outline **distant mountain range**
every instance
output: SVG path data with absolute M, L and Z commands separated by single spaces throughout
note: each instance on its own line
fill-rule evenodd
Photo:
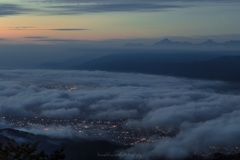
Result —
M 59 69 L 82 70 L 98 70 L 116 72 L 125 72 L 140 73 L 161 75 L 165 75 L 183 77 L 199 79 L 218 80 L 240 82 L 240 56 L 238 52 L 179 52 L 168 52 L 160 54 L 154 53 L 140 53 L 112 54 L 91 59 L 84 61 L 82 61 L 76 58 L 75 60 L 67 60 L 63 62 L 55 63 L 44 63 L 36 68 L 53 69 Z M 209 41 L 205 42 L 210 45 L 215 43 Z M 167 39 L 164 43 L 171 43 Z
M 130 43 L 126 43 L 123 47 L 141 48 L 146 47 L 154 47 L 172 49 L 224 49 L 222 48 L 229 49 L 240 49 L 240 40 L 238 41 L 233 40 L 222 42 L 217 42 L 211 39 L 209 39 L 205 41 L 197 43 L 193 43 L 188 41 L 174 41 L 167 38 L 161 40 L 156 42 L 149 46 L 144 44 L 145 43 L 134 42 Z
M 151 74 L 164 75 L 201 79 L 218 80 L 240 82 L 240 56 L 223 56 L 216 58 L 208 60 L 194 61 L 184 62 L 184 60 L 181 60 L 180 57 L 172 57 L 173 59 L 167 60 L 167 57 L 161 57 L 161 55 L 147 54 L 141 54 L 137 55 L 129 54 L 123 54 L 119 55 L 111 55 L 99 58 L 77 66 L 71 68 L 73 69 L 84 70 L 100 70 L 116 72 L 130 72 Z M 178 60 L 175 59 L 179 58 Z
M 125 45 L 125 46 L 130 47 L 142 47 L 146 46 L 142 43 L 128 43 L 126 44 Z
M 240 48 L 240 41 L 233 41 L 233 40 L 220 43 L 212 40 L 213 39 L 209 39 L 203 42 L 199 43 L 193 43 L 185 41 L 186 42 L 172 41 L 167 38 L 165 39 L 164 39 L 153 44 L 154 46 L 163 47 L 174 47 L 172 46 L 177 47 L 221 47 L 219 46 L 226 47 L 236 47 Z
M 194 45 L 190 42 L 184 42 L 172 41 L 166 38 L 167 39 L 164 39 L 155 43 L 154 42 L 154 46 L 187 46 Z

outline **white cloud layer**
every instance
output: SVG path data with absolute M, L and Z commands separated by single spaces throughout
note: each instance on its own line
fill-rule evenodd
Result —
M 38 70 L 0 70 L 0 115 L 28 116 L 63 117 L 67 118 L 71 117 L 101 119 L 117 119 L 124 118 L 129 119 L 129 124 L 133 126 L 148 128 L 158 126 L 164 129 L 175 128 L 179 128 L 180 132 L 175 137 L 157 141 L 156 143 L 148 144 L 139 144 L 127 151 L 131 153 L 144 153 L 145 158 L 156 156 L 163 156 L 174 159 L 183 157 L 191 153 L 200 152 L 205 151 L 210 145 L 223 146 L 235 146 L 240 144 L 240 130 L 239 126 L 240 118 L 240 104 L 239 85 L 216 81 L 190 80 L 164 76 L 158 76 L 138 74 L 116 73 L 97 71 L 60 71 Z

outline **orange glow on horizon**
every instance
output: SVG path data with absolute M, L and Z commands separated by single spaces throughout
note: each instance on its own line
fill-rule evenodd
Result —
M 50 39 L 62 39 L 81 40 L 97 40 L 116 39 L 124 39 L 133 38 L 131 37 L 139 38 L 137 32 L 134 33 L 130 31 L 124 31 L 114 32 L 116 31 L 108 32 L 105 31 L 99 32 L 89 30 L 83 31 L 56 31 L 44 29 L 14 29 L 4 28 L 6 29 L 1 29 L 0 34 L 1 34 L 1 38 L 12 39 L 16 39 L 21 43 L 20 41 L 24 41 L 27 39 L 23 37 L 38 36 L 46 37 Z M 142 33 L 143 37 L 145 36 L 143 35 L 149 35 L 149 33 L 145 33 L 141 31 L 137 31 Z
M 145 30 L 142 28 L 134 28 L 133 29 L 131 25 L 130 28 L 123 26 L 122 20 L 111 16 L 107 14 L 102 16 L 98 15 L 94 15 L 74 16 L 39 16 L 23 15 L 15 16 L 1 17 L 0 22 L 1 25 L 0 30 L 0 38 L 10 39 L 11 40 L 17 41 L 20 43 L 27 41 L 31 41 L 23 37 L 38 36 L 47 37 L 50 39 L 60 39 L 83 40 L 99 40 L 114 39 L 118 39 L 139 38 L 152 36 L 156 36 L 156 30 Z M 86 30 L 61 31 L 55 30 L 59 28 L 65 28 L 88 29 Z

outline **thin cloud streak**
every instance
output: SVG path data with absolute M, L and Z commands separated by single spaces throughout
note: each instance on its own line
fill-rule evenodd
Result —
M 68 39 L 49 39 L 41 38 L 43 39 L 40 38 L 38 39 L 36 39 L 36 41 L 49 42 L 79 42 L 83 40 Z
M 8 39 L 2 38 L 0 38 L 0 41 L 6 41 Z
M 32 26 L 16 26 L 14 27 L 7 27 L 11 30 L 36 30 L 38 29 Z
M 0 17 L 3 16 L 17 15 L 22 14 L 28 13 L 32 11 L 33 11 L 33 9 L 25 8 L 19 5 L 15 4 L 0 4 Z
M 91 3 L 89 4 L 98 3 L 98 4 L 105 3 L 119 3 L 119 1 L 107 0 L 101 0 L 101 2 L 100 2 L 97 0 L 90 0 L 92 1 L 84 0 L 38 0 L 44 3 L 61 3 L 59 4 L 66 3 Z M 194 3 L 198 2 L 202 3 L 203 2 L 216 2 L 227 3 L 231 3 L 240 2 L 237 0 L 148 0 L 147 3 L 157 3 L 172 2 L 170 3 L 183 2 Z M 144 0 L 123 0 L 120 2 L 125 3 L 136 3 L 134 2 L 142 3 L 146 3 L 146 1 Z M 27 1 L 32 1 L 33 3 L 33 0 L 29 0 Z
M 48 39 L 50 37 L 42 36 L 28 36 L 23 38 L 30 39 Z
M 150 12 L 169 11 L 167 10 L 186 8 L 197 5 L 200 5 L 208 3 L 219 3 L 223 4 L 232 3 L 240 3 L 236 0 L 207 0 L 202 1 L 198 0 L 162 0 L 152 0 L 148 1 L 140 0 L 132 0 L 130 1 L 124 0 L 120 2 L 116 1 L 105 0 L 100 2 L 96 0 L 91 1 L 81 0 L 69 0 L 71 1 L 63 0 L 43 0 L 37 2 L 41 4 L 40 9 L 26 8 L 16 4 L 0 4 L 0 16 L 16 15 L 21 14 L 31 14 L 37 11 L 41 16 L 41 14 L 46 15 L 46 14 L 53 15 L 74 15 L 87 13 L 122 12 Z M 35 3 L 36 1 L 31 0 L 27 0 L 27 2 Z
M 132 4 L 128 3 L 124 4 L 125 3 L 117 4 L 113 4 L 115 3 L 111 4 L 107 4 L 81 5 L 82 4 L 76 5 L 67 5 L 51 6 L 48 8 L 55 9 L 57 10 L 52 10 L 52 14 L 58 14 L 62 15 L 67 14 L 71 15 L 72 14 L 91 13 L 110 12 L 139 12 L 137 11 L 146 12 L 150 12 L 163 11 L 169 9 L 181 8 L 184 6 L 176 5 L 171 5 L 151 4 L 138 3 Z
M 88 30 L 90 29 L 80 28 L 57 28 L 53 29 L 49 29 L 49 30 L 60 31 L 83 31 Z

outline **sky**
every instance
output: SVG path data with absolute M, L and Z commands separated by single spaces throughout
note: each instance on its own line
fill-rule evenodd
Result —
M 240 130 L 239 125 L 240 119 L 239 84 L 225 82 L 188 79 L 156 75 L 146 75 L 138 73 L 119 73 L 99 71 L 84 71 L 36 70 L 43 64 L 60 64 L 76 62 L 83 64 L 110 54 L 133 53 L 162 53 L 158 46 L 153 47 L 154 43 L 164 38 L 186 40 L 194 42 L 198 39 L 204 41 L 210 38 L 216 41 L 240 40 L 240 0 L 234 0 L 92 0 L 0 0 L 0 114 L 7 115 L 34 116 L 38 115 L 52 118 L 65 117 L 82 117 L 88 119 L 104 119 L 115 120 L 120 118 L 129 119 L 129 125 L 136 126 L 141 128 L 154 127 L 159 123 L 164 129 L 179 128 L 180 132 L 173 139 L 159 140 L 151 144 L 140 144 L 130 148 L 125 152 L 132 153 L 143 153 L 145 159 L 156 156 L 163 156 L 174 159 L 185 157 L 190 153 L 201 152 L 211 145 L 233 147 L 240 144 Z M 137 42 L 151 39 L 149 43 L 136 49 L 122 47 L 131 40 Z M 72 91 L 48 87 L 59 83 L 76 89 Z M 22 68 L 35 68 L 35 70 L 22 70 Z M 201 45 L 195 45 L 201 51 Z M 201 55 L 210 54 L 211 50 Z M 120 40 L 121 44 L 113 45 Z M 1 70 L 3 69 L 19 69 L 17 70 Z M 224 50 L 228 56 L 230 52 Z M 65 130 L 69 130 L 68 125 Z M 217 52 L 218 56 L 222 54 Z
M 214 37 L 217 39 L 238 39 L 240 34 L 240 23 L 239 19 L 240 11 L 240 2 L 237 0 L 150 0 L 146 1 L 142 0 L 123 0 L 119 1 L 113 0 L 90 0 L 92 1 L 81 0 L 0 0 L 0 43 L 29 43 L 31 44 L 50 43 L 50 41 L 61 41 L 90 40 L 127 39 L 171 37 Z

